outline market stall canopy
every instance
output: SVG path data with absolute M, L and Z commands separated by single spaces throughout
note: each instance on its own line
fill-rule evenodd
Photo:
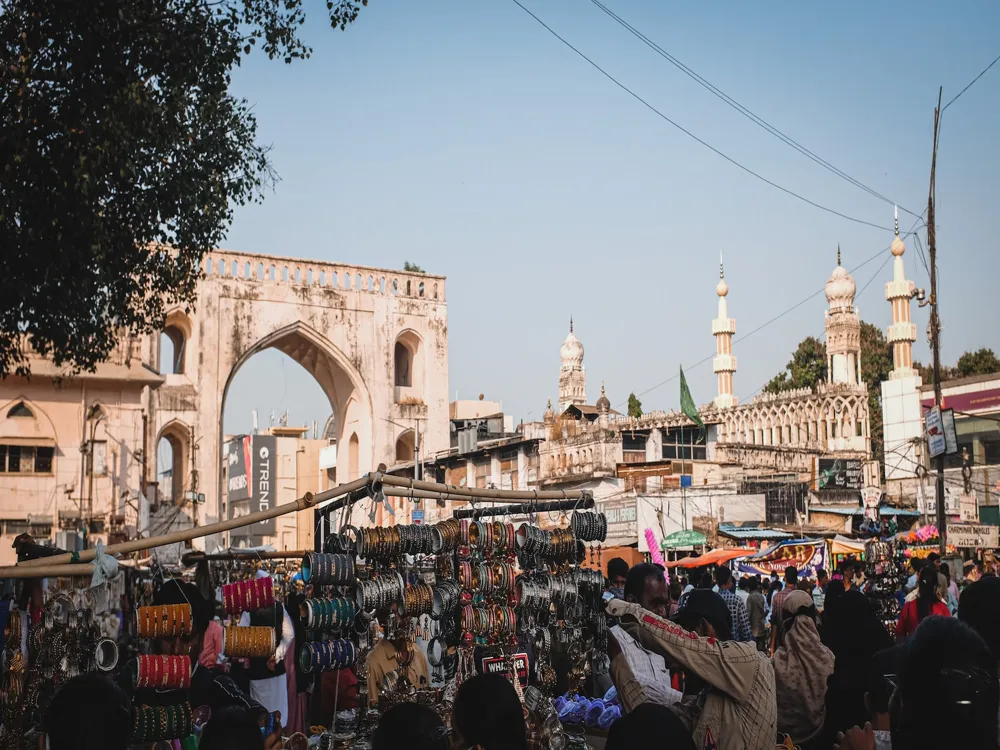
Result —
M 797 570 L 800 577 L 813 577 L 817 569 L 827 567 L 827 540 L 805 539 L 784 541 L 740 562 L 738 567 L 741 573 L 769 576 L 772 572 L 782 574 L 787 567 L 794 566 Z
M 763 541 L 786 540 L 792 538 L 794 534 L 776 529 L 754 526 L 742 526 L 738 527 L 727 524 L 720 524 L 717 531 L 722 535 L 732 539 L 744 541 Z
M 865 547 L 865 542 L 861 540 L 853 540 L 837 534 L 835 538 L 829 541 L 830 549 L 830 553 L 835 556 L 840 555 L 859 555 L 864 553 Z
M 707 542 L 705 535 L 699 532 L 692 530 L 681 530 L 668 535 L 663 539 L 660 545 L 661 549 L 668 550 L 701 545 L 705 545 Z
M 752 548 L 718 548 L 698 557 L 687 557 L 680 560 L 665 563 L 668 568 L 676 567 L 688 569 L 722 564 L 729 561 L 754 555 L 757 551 Z

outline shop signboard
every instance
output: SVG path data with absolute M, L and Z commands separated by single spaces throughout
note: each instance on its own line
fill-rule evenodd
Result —
M 941 411 L 938 407 L 934 407 L 927 412 L 925 416 L 925 431 L 929 449 L 929 456 L 933 458 L 946 453 L 947 445 L 944 429 Z
M 230 518 L 238 518 L 254 512 L 271 509 L 276 503 L 276 493 L 277 439 L 273 436 L 256 435 L 240 437 L 229 442 L 226 447 L 227 491 L 228 514 Z M 259 536 L 274 535 L 276 526 L 275 519 L 271 518 L 254 524 L 252 528 L 234 529 L 232 537 Z
M 638 540 L 638 529 L 636 499 L 632 498 L 618 498 L 597 502 L 597 510 L 605 514 L 607 521 L 607 536 L 605 546 L 625 546 L 636 544 Z
M 980 549 L 992 549 L 998 547 L 998 534 L 1000 528 L 991 525 L 979 524 L 949 524 L 947 528 L 947 542 L 957 548 Z
M 767 577 L 773 572 L 783 575 L 785 569 L 793 565 L 798 571 L 799 576 L 809 578 L 815 577 L 815 571 L 820 568 L 827 569 L 827 544 L 825 540 L 809 540 L 807 541 L 792 541 L 782 542 L 752 557 L 741 560 L 738 564 L 738 569 L 742 573 Z
M 516 653 L 511 656 L 515 670 L 522 688 L 526 688 L 528 684 L 528 658 L 526 653 Z M 505 659 L 501 657 L 494 657 L 492 658 L 484 658 L 482 661 L 484 674 L 504 674 L 504 663 Z
M 959 504 L 959 512 L 960 520 L 964 523 L 978 523 L 979 517 L 977 499 L 975 492 L 959 494 L 958 498 Z
M 818 461 L 817 490 L 862 490 L 864 482 L 863 478 L 862 463 L 861 459 L 826 459 L 820 458 Z

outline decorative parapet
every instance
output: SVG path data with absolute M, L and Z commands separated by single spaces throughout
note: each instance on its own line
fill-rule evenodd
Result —
M 205 278 L 233 279 L 253 283 L 273 283 L 389 295 L 445 302 L 445 276 L 415 273 L 381 268 L 324 263 L 313 260 L 299 259 L 268 255 L 218 250 L 208 254 L 201 263 Z

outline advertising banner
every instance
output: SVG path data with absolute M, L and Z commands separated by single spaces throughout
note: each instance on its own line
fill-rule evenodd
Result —
M 607 521 L 607 531 L 606 546 L 626 546 L 634 544 L 638 541 L 638 526 L 636 504 L 636 498 L 623 497 L 610 500 L 596 502 L 598 512 L 604 513 Z
M 776 571 L 780 577 L 788 566 L 795 566 L 800 577 L 815 577 L 816 568 L 827 568 L 827 545 L 825 540 L 811 540 L 809 541 L 787 541 L 779 544 L 738 563 L 739 572 L 747 574 L 759 574 L 765 577 Z
M 822 459 L 818 460 L 817 490 L 861 490 L 864 484 L 863 480 L 862 463 L 860 459 Z
M 947 542 L 958 548 L 979 549 L 992 549 L 998 547 L 998 527 L 990 525 L 970 524 L 949 524 L 947 530 Z
M 273 436 L 258 436 L 242 436 L 227 443 L 226 450 L 228 514 L 230 518 L 238 518 L 258 511 L 271 509 L 276 501 L 276 485 L 277 439 Z M 257 537 L 273 535 L 277 526 L 274 518 L 256 523 L 251 527 L 232 530 L 231 536 L 235 538 L 252 536 Z

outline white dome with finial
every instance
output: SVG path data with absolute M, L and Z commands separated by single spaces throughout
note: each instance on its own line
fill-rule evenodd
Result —
M 838 264 L 825 286 L 825 295 L 831 309 L 846 308 L 852 308 L 856 290 L 856 285 L 855 281 L 848 271 L 841 265 L 840 250 L 838 246 Z
M 725 297 L 728 293 L 728 285 L 724 277 L 724 271 L 722 259 L 722 253 L 720 250 L 720 279 L 716 287 L 716 292 L 719 297 Z
M 894 208 L 894 227 L 895 235 L 890 247 L 890 250 L 893 256 L 900 257 L 905 253 L 905 245 L 899 236 L 898 215 L 898 208 Z
M 563 365 L 578 367 L 582 366 L 584 355 L 584 348 L 582 344 L 573 332 L 573 323 L 571 317 L 570 322 L 570 330 L 560 350 L 560 355 Z

